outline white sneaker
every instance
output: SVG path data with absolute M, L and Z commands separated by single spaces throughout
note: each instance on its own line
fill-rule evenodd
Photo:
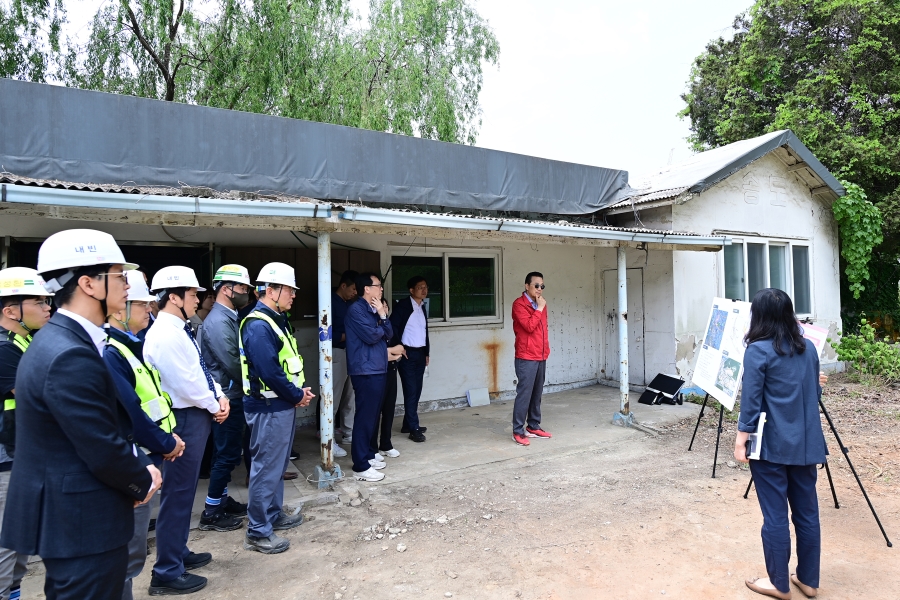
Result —
M 382 451 L 383 455 L 387 457 L 394 458 L 399 457 L 400 454 L 398 450 L 394 449 L 390 449 L 392 450 Z
M 347 457 L 347 451 L 342 448 L 337 444 L 333 444 L 332 447 L 333 457 L 337 458 Z
M 352 443 L 352 436 L 344 436 L 340 442 L 338 442 L 342 445 L 351 445 Z
M 372 468 L 370 468 L 365 471 L 361 472 L 354 472 L 354 479 L 361 481 L 374 482 L 384 479 L 385 475 Z
M 385 468 L 386 467 L 386 463 L 377 461 L 373 459 L 368 461 L 372 469 L 381 470 Z
M 384 456 L 380 453 L 376 453 L 374 456 L 374 460 L 380 462 L 384 462 Z

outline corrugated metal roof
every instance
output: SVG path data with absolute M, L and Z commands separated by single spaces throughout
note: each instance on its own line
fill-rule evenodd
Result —
M 343 208 L 347 212 L 352 212 L 353 206 L 379 208 L 386 212 L 400 214 L 428 214 L 463 220 L 480 220 L 511 225 L 516 223 L 527 224 L 539 223 L 547 226 L 551 232 L 554 227 L 584 229 L 588 231 L 608 231 L 671 236 L 708 237 L 694 232 L 620 227 L 592 224 L 565 219 L 546 220 L 499 217 L 495 215 L 479 215 L 419 210 L 412 208 L 385 208 L 377 203 L 351 202 L 338 203 L 318 201 L 310 198 L 296 197 L 270 192 L 253 193 L 215 190 L 207 187 L 179 186 L 138 186 L 115 184 L 102 184 L 69 182 L 22 177 L 8 172 L 0 172 L 0 184 L 8 184 L 76 191 L 172 197 L 213 198 L 233 200 L 264 200 L 278 202 L 312 203 Z
M 829 190 L 836 197 L 844 195 L 844 188 L 791 131 L 784 130 L 737 142 L 694 155 L 690 159 L 661 169 L 635 183 L 630 190 L 623 192 L 626 201 L 618 201 L 607 210 L 621 209 L 631 204 L 631 199 L 636 204 L 672 198 L 686 192 L 701 193 L 760 158 L 774 151 L 782 150 L 778 155 L 805 184 L 812 188 Z

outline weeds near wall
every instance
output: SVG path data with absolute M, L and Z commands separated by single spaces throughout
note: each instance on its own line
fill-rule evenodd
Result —
M 848 362 L 859 375 L 862 382 L 881 383 L 889 384 L 900 381 L 900 347 L 883 341 L 876 336 L 876 330 L 864 317 L 860 322 L 859 333 L 847 333 L 838 341 L 829 340 L 835 349 L 840 360 Z

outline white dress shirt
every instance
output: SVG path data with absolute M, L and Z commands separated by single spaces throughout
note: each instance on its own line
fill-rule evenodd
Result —
M 414 348 L 421 348 L 426 346 L 426 320 L 423 308 L 424 302 L 420 304 L 411 296 L 408 300 L 412 303 L 413 311 L 406 324 L 401 341 L 402 345 Z
M 102 327 L 99 327 L 84 317 L 61 307 L 57 312 L 74 320 L 80 324 L 89 336 L 96 347 L 98 352 L 102 356 L 106 344 L 107 334 Z
M 218 382 L 214 382 L 215 394 L 210 390 L 200 362 L 200 356 L 196 344 L 188 336 L 184 329 L 185 321 L 178 317 L 166 312 L 160 311 L 154 324 L 147 332 L 143 348 L 144 359 L 159 371 L 162 390 L 169 394 L 175 409 L 196 407 L 204 409 L 215 415 L 220 409 L 217 398 L 222 396 L 222 391 Z

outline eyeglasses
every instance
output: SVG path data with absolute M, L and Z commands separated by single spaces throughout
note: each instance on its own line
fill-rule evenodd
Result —
M 96 276 L 106 276 L 108 280 L 110 277 L 115 278 L 121 278 L 122 282 L 126 282 L 126 276 L 124 272 L 112 273 L 114 272 L 107 272 L 103 273 L 100 273 Z
M 34 305 L 39 307 L 44 306 L 48 307 L 52 306 L 52 298 L 46 297 L 47 298 L 36 299 L 29 301 L 23 301 L 23 304 L 29 303 L 33 303 Z
M 383 285 L 381 284 L 370 284 L 365 286 L 366 287 L 378 287 L 383 289 Z
M 146 309 L 149 308 L 150 302 L 142 301 L 131 301 L 132 308 L 133 307 L 141 307 Z
M 542 290 L 546 288 L 545 284 L 535 284 L 532 286 L 536 289 L 540 289 Z

